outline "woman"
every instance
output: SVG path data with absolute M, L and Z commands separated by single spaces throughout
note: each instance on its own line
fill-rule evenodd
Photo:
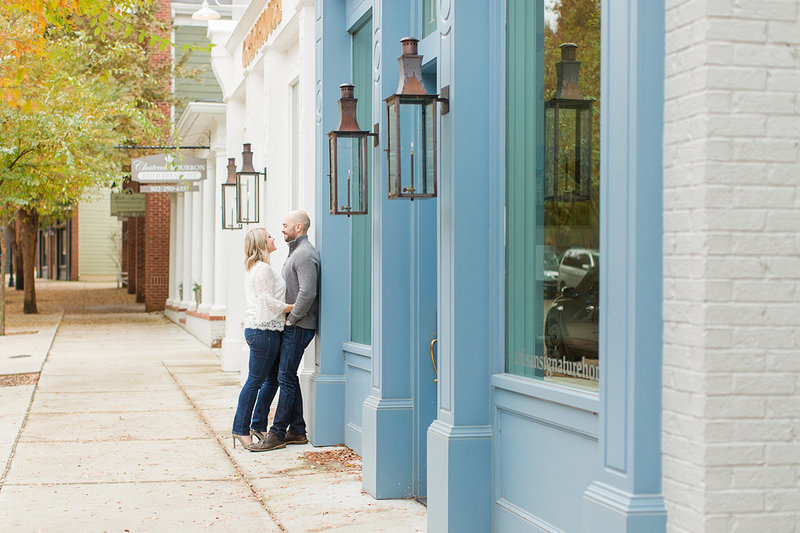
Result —
M 290 312 L 294 306 L 285 303 L 285 283 L 280 274 L 274 271 L 269 262 L 269 254 L 276 250 L 274 240 L 264 228 L 254 228 L 247 233 L 245 239 L 245 296 L 247 308 L 245 322 L 245 339 L 250 349 L 248 377 L 240 393 L 232 431 L 234 448 L 237 438 L 244 447 L 248 447 L 253 443 L 249 428 L 253 410 L 259 390 L 277 363 L 286 313 Z

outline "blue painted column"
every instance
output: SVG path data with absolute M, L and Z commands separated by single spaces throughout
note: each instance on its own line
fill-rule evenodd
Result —
M 665 529 L 666 513 L 661 490 L 661 453 L 662 253 L 662 155 L 664 52 L 664 6 L 661 0 L 606 0 L 602 7 L 602 135 L 605 140 L 601 186 L 601 245 L 602 249 L 600 330 L 606 334 L 601 336 L 600 439 L 599 476 L 584 493 L 583 531 L 657 532 Z
M 315 203 L 316 219 L 311 222 L 315 224 L 316 244 L 321 260 L 320 307 L 315 367 L 310 379 L 310 440 L 315 446 L 332 445 L 344 442 L 344 391 L 345 385 L 343 343 L 349 340 L 350 325 L 349 321 L 350 295 L 349 275 L 350 249 L 350 222 L 348 217 L 329 215 L 329 182 L 328 178 L 329 160 L 327 132 L 336 129 L 338 122 L 338 100 L 340 96 L 339 84 L 350 81 L 350 38 L 345 25 L 345 0 L 327 0 L 315 3 L 316 50 L 315 55 L 316 68 L 315 93 L 316 176 L 317 182 Z
M 363 467 L 362 476 L 364 489 L 377 498 L 403 498 L 412 495 L 413 439 L 412 360 L 414 319 L 412 315 L 413 267 L 413 204 L 407 200 L 387 200 L 387 174 L 385 153 L 382 149 L 386 146 L 386 113 L 383 99 L 396 91 L 399 76 L 397 58 L 400 54 L 400 39 L 412 34 L 412 10 L 407 2 L 392 0 L 375 0 L 373 4 L 373 120 L 380 123 L 381 147 L 373 152 L 373 175 L 370 208 L 373 218 L 372 343 L 373 349 L 371 390 L 363 405 Z
M 439 240 L 439 382 L 437 418 L 428 430 L 428 531 L 491 531 L 492 466 L 490 325 L 502 310 L 491 308 L 490 289 L 491 270 L 489 258 L 493 243 L 489 242 L 491 199 L 503 191 L 492 191 L 490 175 L 499 168 L 492 164 L 490 133 L 494 120 L 489 102 L 503 96 L 495 94 L 490 80 L 502 74 L 503 63 L 492 62 L 490 52 L 491 22 L 496 11 L 489 2 L 460 3 L 444 0 L 439 2 L 438 29 L 440 35 L 439 86 L 450 85 L 450 113 L 441 118 Z

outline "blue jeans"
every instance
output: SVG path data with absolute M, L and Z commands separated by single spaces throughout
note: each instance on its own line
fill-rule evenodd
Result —
M 279 386 L 278 379 L 278 369 L 279 365 L 277 358 L 269 371 L 266 379 L 260 389 L 252 416 L 251 427 L 252 429 L 263 433 L 267 431 L 268 419 L 269 411 Z
M 291 427 L 293 434 L 306 434 L 306 426 L 303 416 L 302 400 L 297 372 L 302 357 L 305 349 L 314 337 L 315 330 L 292 326 L 287 326 L 284 330 L 280 352 L 280 358 L 278 368 L 278 381 L 280 385 L 280 392 L 278 404 L 272 427 L 269 429 L 284 441 L 287 428 Z
M 245 339 L 250 349 L 248 377 L 240 393 L 236 412 L 233 423 L 233 433 L 239 435 L 249 435 L 250 421 L 259 390 L 265 383 L 274 369 L 277 369 L 279 350 L 281 343 L 281 333 L 277 331 L 252 329 L 248 328 L 245 331 Z M 277 383 L 273 377 L 275 388 L 277 388 Z

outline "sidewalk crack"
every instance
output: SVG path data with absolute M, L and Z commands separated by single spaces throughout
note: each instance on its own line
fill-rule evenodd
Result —
M 274 512 L 265 502 L 262 496 L 240 468 L 237 462 L 233 457 L 230 452 L 222 443 L 221 437 L 215 433 L 211 424 L 205 417 L 200 409 L 191 398 L 167 365 L 162 360 L 162 364 L 181 392 L 200 418 L 206 428 L 207 433 L 216 440 L 223 451 L 228 458 L 241 480 L 247 485 L 254 497 L 265 510 L 276 525 L 282 532 L 287 533 L 287 530 L 277 517 Z

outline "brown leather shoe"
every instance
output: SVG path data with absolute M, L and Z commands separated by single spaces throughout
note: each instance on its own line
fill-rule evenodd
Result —
M 286 442 L 282 440 L 273 432 L 268 432 L 265 438 L 255 443 L 251 444 L 248 448 L 249 450 L 254 452 L 269 451 L 286 447 Z
M 290 444 L 304 444 L 308 443 L 307 434 L 294 434 L 291 430 L 287 430 L 285 434 L 285 444 L 289 445 Z

